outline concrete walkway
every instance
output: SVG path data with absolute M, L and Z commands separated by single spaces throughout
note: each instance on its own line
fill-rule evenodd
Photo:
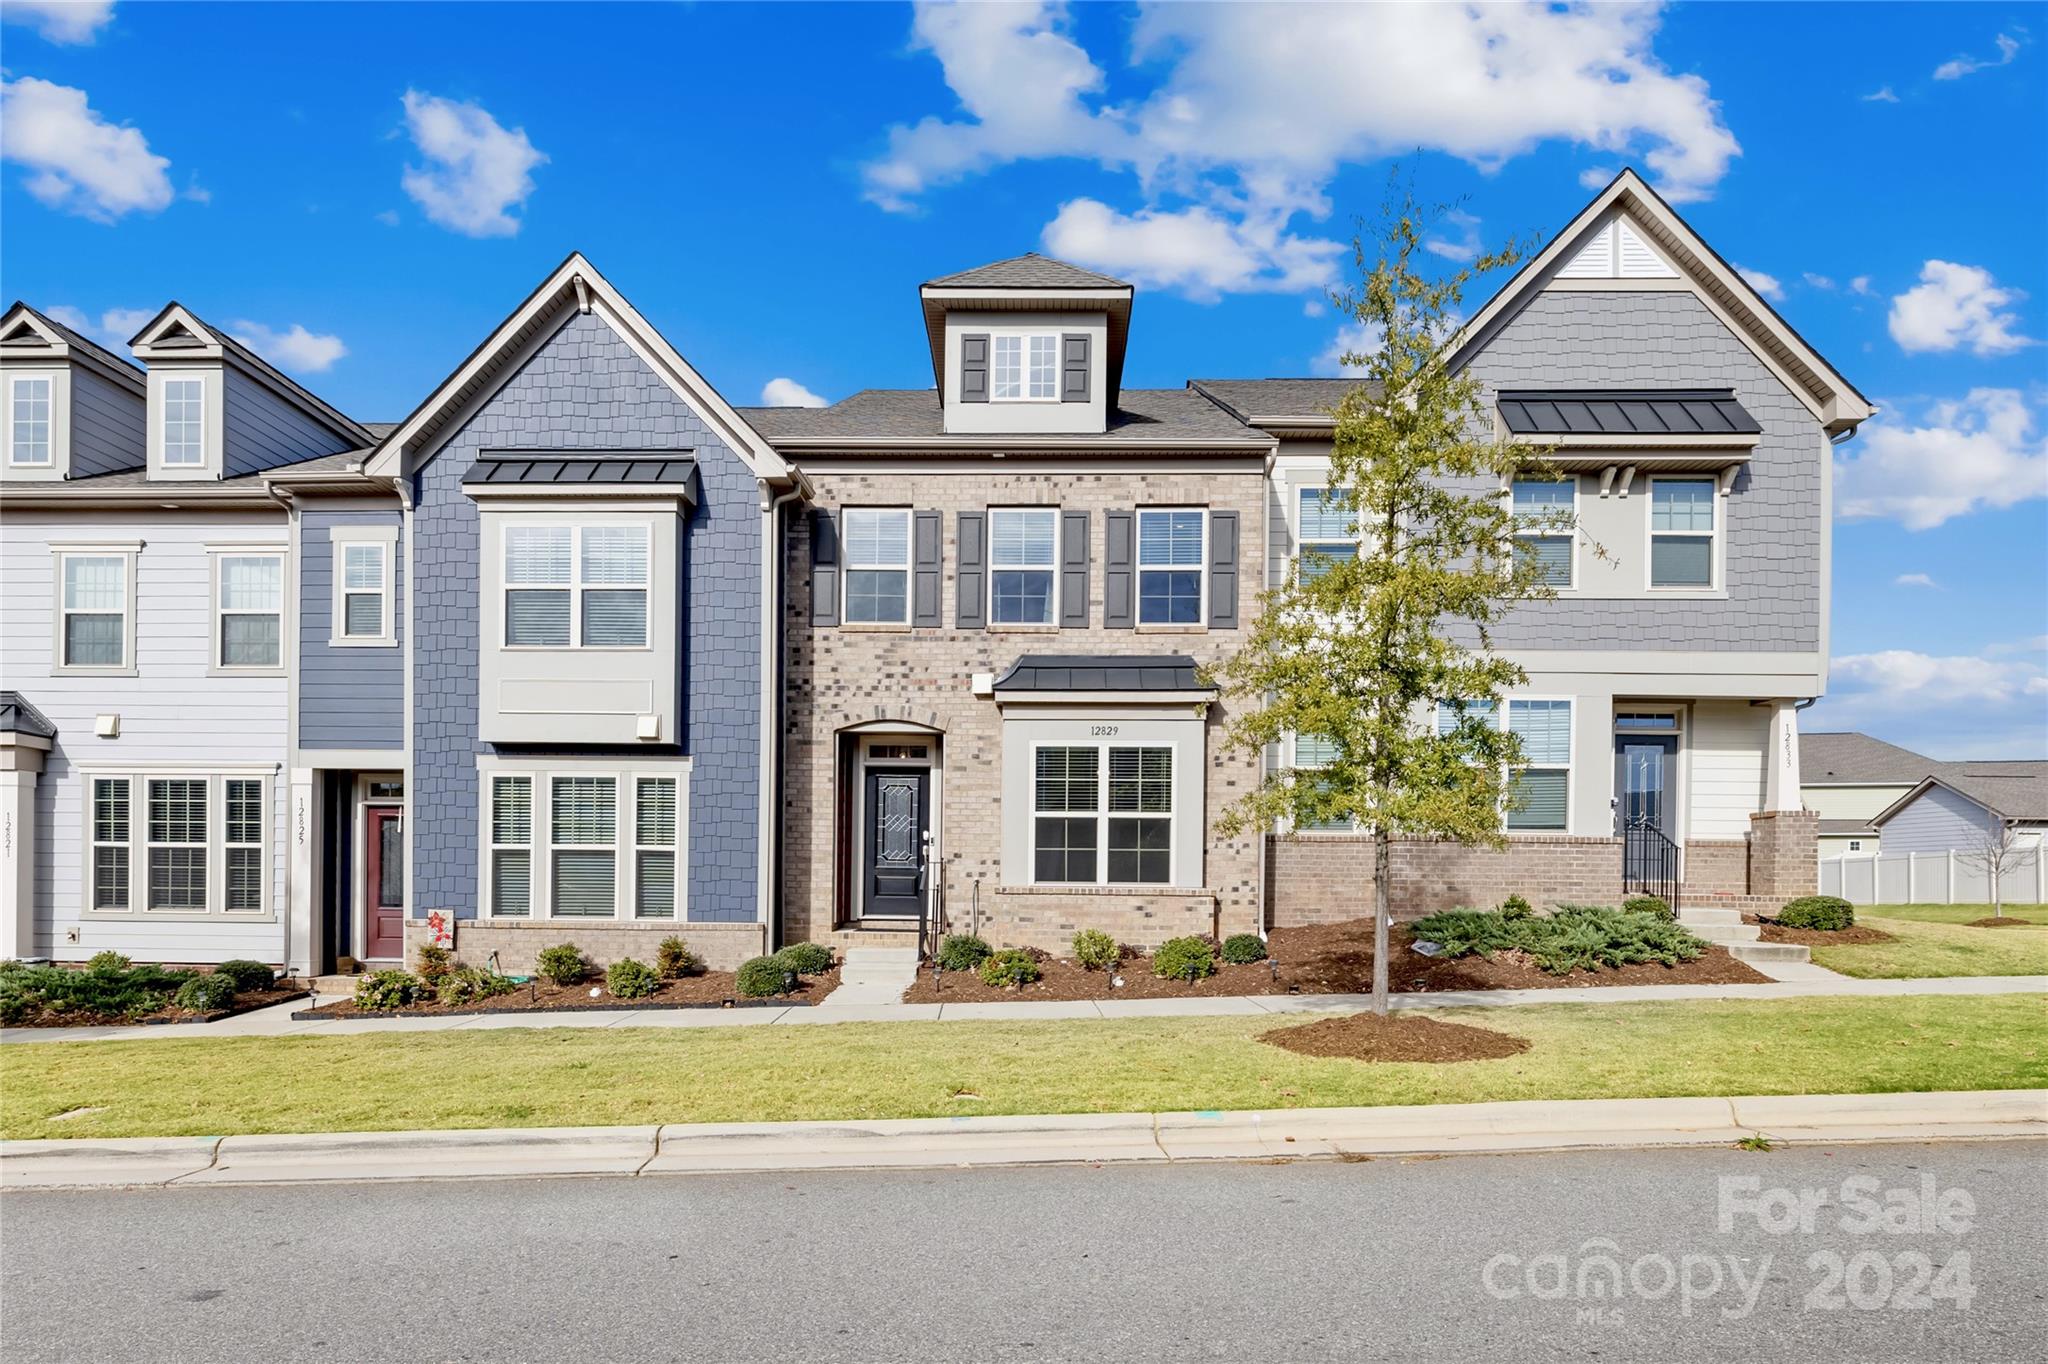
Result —
M 0 1043 L 168 1039 L 199 1037 L 333 1036 L 378 1033 L 475 1031 L 507 1028 L 722 1027 L 913 1021 L 1107 1019 L 1183 1016 L 1238 1016 L 1359 1011 L 1370 1006 L 1369 996 L 1360 994 L 1153 999 L 1106 998 L 1098 1001 L 931 1004 L 875 1003 L 836 1005 L 836 992 L 819 1005 L 778 1008 L 589 1011 L 380 1019 L 292 1020 L 291 1013 L 309 1007 L 303 999 L 209 1024 L 0 1030 Z M 1811 968 L 1825 978 L 1806 977 L 1767 984 L 1620 986 L 1395 994 L 1391 1002 L 1396 1009 L 1634 1003 L 1663 1001 L 2028 994 L 2048 994 L 2048 976 L 1935 978 L 1865 981 Z
M 1460 1105 L 574 1128 L 16 1141 L 0 1142 L 0 1188 L 17 1189 L 844 1169 L 927 1168 L 1072 1163 L 1303 1159 L 1626 1147 L 1728 1145 L 1760 1132 L 1775 1142 L 1831 1142 L 2048 1136 L 2048 1091 L 2007 1090 L 1933 1093 L 1502 1102 Z

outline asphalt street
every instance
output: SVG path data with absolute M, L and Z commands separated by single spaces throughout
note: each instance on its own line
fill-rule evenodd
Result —
M 1943 1144 L 1619 1152 L 1305 1163 L 620 1178 L 27 1193 L 0 1195 L 0 1352 L 7 1361 L 399 1361 L 1281 1360 L 2034 1361 L 2048 1354 L 2048 1143 Z

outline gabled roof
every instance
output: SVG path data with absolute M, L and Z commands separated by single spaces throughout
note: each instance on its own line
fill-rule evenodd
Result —
M 1850 784 L 1913 784 L 1945 765 L 1939 761 L 1859 732 L 1815 732 L 1799 735 L 1800 760 L 1802 785 Z
M 137 332 L 129 344 L 147 357 L 175 357 L 186 350 L 216 356 L 237 365 L 306 413 L 338 433 L 365 447 L 374 442 L 370 432 L 223 330 L 207 323 L 174 299 Z
M 1348 377 L 1305 377 L 1252 379 L 1201 379 L 1189 381 L 1189 387 L 1205 396 L 1248 425 L 1276 428 L 1327 429 L 1334 425 L 1333 411 L 1348 393 L 1360 387 L 1374 388 L 1361 379 Z
M 945 340 L 946 319 L 949 312 L 1017 310 L 1104 313 L 1107 320 L 1105 366 L 1107 395 L 1113 403 L 1121 387 L 1134 290 L 1129 283 L 1033 252 L 926 281 L 919 291 L 936 384 L 942 396 L 946 389 Z
M 1455 369 L 1468 365 L 1532 294 L 1549 283 L 1572 255 L 1617 214 L 1624 214 L 1671 259 L 1704 300 L 1815 415 L 1829 432 L 1848 431 L 1875 412 L 1874 405 L 1836 370 L 1632 169 L 1625 169 L 1475 314 L 1461 333 L 1450 362 Z
M 2006 770 L 1995 773 L 1972 772 L 1970 764 L 1947 764 L 1941 772 L 1924 778 L 1898 800 L 1870 819 L 1870 824 L 1880 828 L 1936 786 L 1943 787 L 1982 807 L 1991 814 L 2005 820 L 2028 822 L 2048 821 L 2048 763 L 2024 764 L 2006 763 L 1993 765 Z M 2025 767 L 2039 769 L 2031 772 L 2013 771 Z
M 1031 251 L 1021 255 L 929 280 L 925 287 L 1034 290 L 1101 289 L 1132 289 L 1129 283 Z
M 23 301 L 17 300 L 0 317 L 0 355 L 23 355 L 31 353 L 37 348 L 28 342 L 31 337 L 40 338 L 44 347 L 54 351 L 61 349 L 66 357 L 82 360 L 138 395 L 146 391 L 146 378 L 143 370 L 132 361 L 102 346 Z
M 775 450 L 578 251 L 570 254 L 407 418 L 379 441 L 367 468 L 374 477 L 396 477 L 411 470 L 415 456 L 429 450 L 471 402 L 495 392 L 536 344 L 553 334 L 572 311 L 597 312 L 703 419 L 757 476 L 780 480 L 791 476 L 787 464 Z
M 1189 389 L 1124 390 L 1108 417 L 1106 431 L 1094 433 L 947 434 L 940 397 L 935 390 L 861 390 L 826 408 L 745 408 L 741 413 L 781 450 L 881 448 L 893 453 L 945 454 L 949 451 L 1100 448 L 1223 449 L 1262 452 L 1272 447 L 1271 437 L 1248 428 L 1222 409 Z

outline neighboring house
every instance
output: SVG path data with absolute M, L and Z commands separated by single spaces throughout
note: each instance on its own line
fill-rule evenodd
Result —
M 1945 763 L 1858 732 L 1811 732 L 1801 736 L 1801 802 L 1820 817 L 1819 856 L 1868 855 L 1880 851 L 1880 833 L 1871 820 Z
M 1965 854 L 1980 851 L 2006 827 L 2012 830 L 2015 849 L 2038 849 L 2048 834 L 2048 762 L 2029 761 L 1944 764 L 1871 819 L 1881 833 L 1885 854 L 1953 851 Z
M 1857 732 L 1813 732 L 1801 737 L 1802 803 L 1820 817 L 1819 854 L 1821 858 L 1968 849 L 1976 843 L 1979 829 L 1995 817 L 2017 822 L 2022 843 L 2037 841 L 2048 804 L 2048 763 L 2036 761 L 1939 761 Z
M 1370 843 L 1346 827 L 1220 837 L 1217 820 L 1269 762 L 1313 766 L 1314 735 L 1260 758 L 1224 748 L 1230 709 L 1204 673 L 1242 643 L 1263 585 L 1356 545 L 1323 494 L 1341 379 L 1203 380 L 1160 390 L 1124 386 L 1134 289 L 1104 275 L 1030 254 L 931 280 L 919 289 L 933 388 L 861 391 L 825 409 L 732 408 L 582 256 L 569 257 L 403 423 L 369 428 L 344 417 L 181 308 L 165 309 L 133 346 L 147 373 L 19 307 L 0 326 L 7 395 L 7 683 L 21 694 L 0 716 L 13 804 L 33 777 L 34 894 L 8 893 L 9 951 L 80 960 L 105 947 L 172 961 L 254 956 L 305 971 L 406 956 L 435 910 L 454 917 L 462 956 L 528 970 L 539 947 L 571 939 L 598 961 L 642 957 L 673 931 L 721 967 L 789 940 L 884 941 L 934 909 L 998 942 L 1060 947 L 1085 926 L 1137 943 L 1359 916 Z M 1530 673 L 1496 718 L 1522 735 L 1527 761 L 1503 850 L 1408 842 L 1395 850 L 1401 913 L 1524 895 L 1539 903 L 1615 901 L 1663 848 L 1688 897 L 1781 897 L 1814 887 L 1816 818 L 1801 811 L 1796 707 L 1825 688 L 1830 444 L 1871 408 L 1633 173 L 1623 174 L 1470 321 L 1459 354 L 1503 432 L 1554 451 L 1566 483 L 1503 480 L 1498 494 L 1516 508 L 1575 511 L 1575 534 L 1530 536 L 1558 598 L 1517 607 L 1494 636 Z M 120 419 L 113 447 L 79 405 L 106 390 Z

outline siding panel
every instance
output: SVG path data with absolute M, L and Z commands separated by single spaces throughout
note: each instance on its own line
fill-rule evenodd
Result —
M 146 401 L 142 396 L 121 387 L 76 363 L 70 369 L 72 394 L 71 429 L 71 476 L 84 477 L 145 467 Z
M 393 548 L 393 614 L 397 647 L 332 647 L 333 527 L 344 525 L 399 525 L 399 511 L 324 511 L 312 506 L 302 514 L 300 526 L 300 574 L 298 747 L 307 748 L 402 749 L 403 741 L 405 599 L 403 535 Z
M 232 366 L 226 366 L 224 384 L 225 473 L 232 477 L 352 448 L 353 442 L 295 408 L 270 389 Z
M 1946 787 L 1934 786 L 1884 824 L 1881 830 L 1883 851 L 1888 855 L 1897 853 L 1959 851 L 1972 850 L 1994 821 L 1982 807 Z

